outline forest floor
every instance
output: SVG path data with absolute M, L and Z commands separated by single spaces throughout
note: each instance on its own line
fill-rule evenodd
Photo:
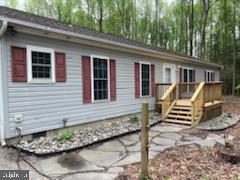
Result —
M 240 176 L 240 164 L 235 164 L 228 162 L 222 158 L 221 154 L 222 150 L 226 148 L 226 146 L 218 144 L 212 147 L 202 147 L 193 143 L 192 145 L 186 145 L 174 148 L 168 149 L 158 155 L 153 159 L 149 161 L 149 179 L 157 180 L 162 179 L 228 179 L 238 179 Z M 223 98 L 223 112 L 229 112 L 234 113 L 240 116 L 240 97 L 232 96 L 227 96 Z M 140 174 L 140 163 L 136 164 L 132 164 L 125 167 L 125 171 L 119 175 L 118 179 L 122 179 L 122 178 L 134 180 L 140 179 L 144 178 Z M 234 146 L 240 146 L 240 122 L 234 126 L 230 128 L 223 130 L 214 132 L 220 135 L 231 136 L 235 137 L 233 141 Z M 189 130 L 185 130 L 196 136 L 205 136 L 208 132 L 195 129 L 191 129 Z

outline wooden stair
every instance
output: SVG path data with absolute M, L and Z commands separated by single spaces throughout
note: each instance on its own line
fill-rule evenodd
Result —
M 166 116 L 165 121 L 166 122 L 177 123 L 182 124 L 191 125 L 192 122 L 190 121 L 192 120 L 191 113 L 191 103 L 190 99 L 186 99 L 182 100 L 177 100 L 173 107 L 170 110 Z

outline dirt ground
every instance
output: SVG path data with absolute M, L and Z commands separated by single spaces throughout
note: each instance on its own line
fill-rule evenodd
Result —
M 237 180 L 240 175 L 240 164 L 234 164 L 227 162 L 219 155 L 219 151 L 224 148 L 224 146 L 216 145 L 212 148 L 202 148 L 196 145 L 189 145 L 167 150 L 160 154 L 154 159 L 149 161 L 149 173 L 150 179 L 156 180 L 167 179 L 173 179 L 182 180 L 189 179 L 193 180 L 198 179 L 218 179 L 225 180 L 232 179 Z M 232 96 L 225 96 L 223 99 L 223 112 L 229 112 L 234 113 L 240 115 L 240 97 Z M 139 164 L 125 166 L 125 172 L 120 175 L 118 179 L 122 179 L 133 180 L 142 179 L 140 175 L 140 169 Z M 217 132 L 223 134 L 228 134 L 236 137 L 233 142 L 240 143 L 240 122 L 234 126 L 225 130 Z M 192 129 L 194 135 L 202 136 L 206 136 L 206 133 L 195 129 Z

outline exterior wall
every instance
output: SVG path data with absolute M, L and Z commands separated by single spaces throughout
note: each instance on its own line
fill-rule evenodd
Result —
M 16 127 L 21 127 L 24 135 L 53 129 L 62 128 L 63 124 L 62 120 L 66 118 L 68 119 L 67 126 L 76 125 L 114 117 L 134 113 L 139 112 L 141 108 L 141 103 L 146 101 L 150 103 L 150 108 L 153 109 L 155 101 L 153 97 L 135 99 L 134 63 L 142 61 L 155 64 L 155 82 L 159 83 L 163 82 L 162 76 L 163 72 L 163 63 L 167 61 L 160 61 L 156 59 L 147 58 L 114 51 L 61 41 L 22 34 L 18 34 L 14 36 L 8 36 L 8 44 L 6 49 L 7 59 L 8 91 L 7 95 L 8 99 L 7 103 L 9 115 L 8 121 L 9 125 L 9 133 L 6 134 L 8 138 L 15 136 L 15 131 Z M 67 75 L 67 79 L 66 83 L 42 84 L 13 83 L 11 77 L 11 46 L 24 47 L 28 45 L 53 48 L 57 51 L 66 53 Z M 82 55 L 95 55 L 106 56 L 116 60 L 116 73 L 117 101 L 102 102 L 87 104 L 83 104 L 82 91 L 82 62 L 81 64 Z M 204 69 L 198 67 L 194 67 L 196 70 L 196 80 L 200 81 L 204 81 Z M 20 124 L 14 121 L 14 117 L 19 114 L 23 115 L 23 120 Z M 176 70 L 176 79 L 179 79 L 178 74 L 178 70 Z

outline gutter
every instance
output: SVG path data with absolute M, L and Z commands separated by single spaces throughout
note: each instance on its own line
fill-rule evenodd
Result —
M 3 87 L 4 83 L 3 76 L 4 78 L 3 71 L 3 58 L 4 60 L 3 53 L 3 40 L 1 39 L 0 44 L 1 42 L 0 57 L 0 72 L 2 76 L 2 78 L 0 78 L 0 92 L 3 92 L 1 93 L 0 94 L 0 141 L 2 146 L 5 146 L 6 144 L 5 137 L 4 120 L 5 119 L 4 112 L 4 89 Z M 1 37 L 2 38 L 6 31 L 8 26 L 8 22 L 6 21 L 2 21 L 2 24 L 0 30 L 0 39 Z
M 0 19 L 2 19 L 15 24 L 28 27 L 46 31 L 60 34 L 68 36 L 80 38 L 86 40 L 98 42 L 110 45 L 114 45 L 119 47 L 128 48 L 130 49 L 148 53 L 151 54 L 153 53 L 162 56 L 166 56 L 171 58 L 175 61 L 183 62 L 188 63 L 201 65 L 210 66 L 221 69 L 223 69 L 223 66 L 219 65 L 214 63 L 201 61 L 193 58 L 180 56 L 169 53 L 159 51 L 155 50 L 147 49 L 145 48 L 132 45 L 119 42 L 115 42 L 110 40 L 104 39 L 99 38 L 86 35 L 73 32 L 65 30 L 54 28 L 47 26 L 34 23 L 30 22 L 27 22 L 23 20 L 14 19 L 3 16 L 0 16 Z

